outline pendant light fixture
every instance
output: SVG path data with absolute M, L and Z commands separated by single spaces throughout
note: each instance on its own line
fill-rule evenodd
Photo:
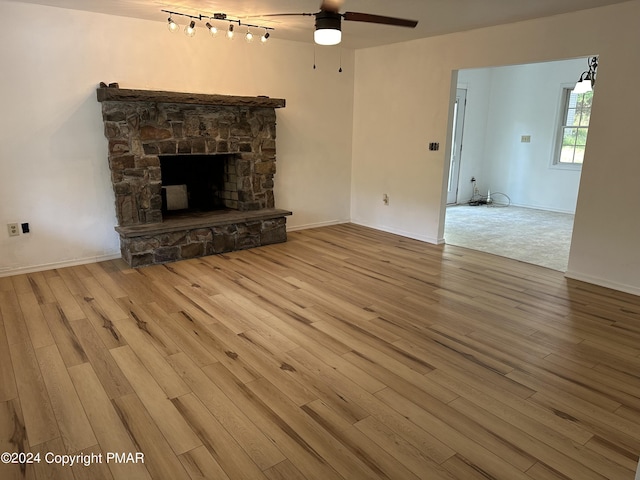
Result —
M 598 56 L 593 57 L 589 58 L 588 63 L 589 69 L 581 74 L 581 75 L 573 90 L 573 92 L 578 94 L 587 92 L 592 91 L 595 85 L 596 76 L 598 64 Z

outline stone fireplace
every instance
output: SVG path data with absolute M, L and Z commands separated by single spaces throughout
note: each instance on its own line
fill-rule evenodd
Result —
M 273 191 L 276 168 L 275 144 L 276 108 L 285 107 L 285 100 L 265 97 L 245 97 L 120 89 L 116 86 L 101 86 L 97 91 L 97 99 L 101 102 L 117 216 L 122 255 L 129 265 L 136 267 L 220 253 L 286 241 L 286 218 L 291 212 L 275 208 Z

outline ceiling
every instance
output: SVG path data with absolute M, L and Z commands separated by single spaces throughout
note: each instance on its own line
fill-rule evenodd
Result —
M 483 27 L 548 16 L 624 2 L 628 0 L 393 0 L 345 0 L 342 11 L 360 12 L 418 20 L 418 26 L 414 29 L 349 21 L 343 21 L 343 46 L 347 48 L 364 48 Z M 311 43 L 314 29 L 314 17 L 306 16 L 260 17 L 264 14 L 301 12 L 314 13 L 319 10 L 320 0 L 178 0 L 174 1 L 160 0 L 12 0 L 21 3 L 30 3 L 166 22 L 168 16 L 160 10 L 167 10 L 195 15 L 211 15 L 217 12 L 226 13 L 229 18 L 238 19 L 245 23 L 274 27 L 271 37 Z M 187 22 L 185 17 L 174 17 L 182 26 Z

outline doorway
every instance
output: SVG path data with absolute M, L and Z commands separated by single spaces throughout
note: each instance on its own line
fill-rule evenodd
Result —
M 521 213 L 543 211 L 565 214 L 571 216 L 575 213 L 581 170 L 580 166 L 567 167 L 553 162 L 557 147 L 558 125 L 561 115 L 563 92 L 569 85 L 573 85 L 585 69 L 585 58 L 576 59 L 535 64 L 462 70 L 458 72 L 455 109 L 452 113 L 452 136 L 449 178 L 446 209 L 457 208 L 451 205 L 467 205 L 475 193 L 485 198 L 494 198 L 494 192 L 507 194 L 511 206 L 524 209 Z M 512 247 L 525 251 L 533 247 L 520 238 Z M 459 94 L 460 90 L 465 90 L 464 119 L 459 120 L 461 116 Z M 450 231 L 445 210 L 445 243 L 452 243 Z M 511 219 L 506 227 L 513 231 L 520 229 Z M 479 214 L 490 209 L 484 205 L 476 207 Z M 482 227 L 486 222 L 479 218 L 472 222 Z M 530 239 L 540 244 L 541 239 L 534 235 Z M 497 255 L 510 256 L 503 248 Z M 549 243 L 547 248 L 551 251 L 558 249 Z M 567 242 L 572 230 L 572 221 Z M 474 245 L 461 245 L 470 248 Z

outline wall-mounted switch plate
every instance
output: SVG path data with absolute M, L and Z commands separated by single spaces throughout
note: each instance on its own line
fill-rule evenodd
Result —
M 531 135 L 522 135 L 521 138 L 521 143 L 530 143 L 531 141 Z
M 17 223 L 11 223 L 7 225 L 8 229 L 9 236 L 18 236 L 20 233 L 19 228 L 19 224 Z
M 429 144 L 429 150 L 432 151 L 438 151 L 439 149 L 439 142 L 432 142 L 430 143 Z

